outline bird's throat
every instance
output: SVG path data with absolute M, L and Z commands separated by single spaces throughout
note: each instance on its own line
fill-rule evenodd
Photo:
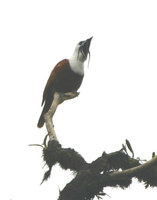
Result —
M 79 75 L 84 75 L 84 63 L 76 59 L 71 59 L 73 58 L 69 59 L 69 62 L 71 70 L 75 73 Z

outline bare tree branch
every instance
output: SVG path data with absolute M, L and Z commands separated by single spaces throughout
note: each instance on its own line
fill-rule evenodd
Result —
M 115 172 L 111 174 L 111 177 L 114 178 L 129 177 L 133 177 L 137 175 L 139 174 L 137 173 L 142 173 L 142 172 L 147 170 L 150 169 L 156 165 L 157 165 L 157 156 L 155 156 L 155 157 L 141 165 L 136 167 L 134 167 L 130 169 L 124 170 L 119 172 Z
M 44 115 L 47 131 L 49 135 L 50 140 L 57 140 L 57 137 L 54 129 L 53 120 L 52 120 L 56 110 L 57 110 L 58 105 L 62 103 L 66 100 L 68 100 L 76 97 L 80 94 L 78 92 L 74 92 L 62 93 L 55 92 L 54 95 L 54 99 L 50 108 L 48 112 Z

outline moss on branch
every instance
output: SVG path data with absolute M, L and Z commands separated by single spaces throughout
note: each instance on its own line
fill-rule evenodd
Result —
M 137 178 L 140 182 L 143 181 L 146 187 L 153 186 L 157 186 L 157 160 L 155 156 L 154 163 L 151 167 L 151 161 L 148 167 L 146 163 L 142 165 L 139 159 L 135 159 L 129 156 L 124 149 L 108 154 L 104 152 L 101 156 L 91 163 L 87 163 L 83 157 L 77 152 L 73 149 L 69 148 L 62 148 L 61 144 L 57 141 L 53 140 L 48 142 L 48 146 L 43 149 L 43 158 L 49 168 L 49 169 L 44 176 L 43 181 L 47 180 L 50 176 L 51 171 L 53 166 L 57 163 L 64 169 L 69 169 L 77 173 L 72 181 L 66 185 L 64 189 L 60 193 L 59 200 L 88 200 L 92 199 L 96 196 L 99 198 L 104 195 L 103 189 L 108 186 L 112 187 L 116 187 L 127 188 L 132 182 L 133 177 Z

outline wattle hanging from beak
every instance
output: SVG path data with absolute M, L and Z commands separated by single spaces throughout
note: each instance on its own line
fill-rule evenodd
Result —
M 86 60 L 89 53 L 90 56 L 90 52 L 89 49 L 91 41 L 93 37 L 92 37 L 88 39 L 84 41 L 83 41 L 79 49 L 79 53 L 80 51 Z

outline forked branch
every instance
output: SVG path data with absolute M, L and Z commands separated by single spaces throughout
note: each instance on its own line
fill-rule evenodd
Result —
M 118 151 L 111 153 L 107 154 L 104 152 L 101 156 L 91 163 L 87 163 L 83 157 L 77 152 L 73 149 L 69 148 L 63 148 L 57 139 L 53 124 L 53 117 L 58 105 L 67 100 L 77 97 L 80 94 L 76 92 L 65 93 L 65 94 L 56 92 L 54 95 L 54 99 L 52 104 L 48 112 L 44 115 L 47 131 L 49 136 L 49 140 L 48 145 L 44 145 L 43 152 L 43 158 L 47 165 L 49 169 L 44 175 L 42 183 L 50 177 L 51 171 L 53 166 L 57 163 L 65 170 L 69 169 L 77 174 L 72 181 L 66 185 L 64 189 L 60 191 L 59 200 L 91 200 L 96 196 L 100 198 L 106 194 L 102 191 L 106 186 L 115 187 L 127 188 L 132 182 L 133 177 L 137 178 L 139 181 L 143 181 L 146 187 L 150 186 L 157 187 L 157 156 L 154 155 L 152 159 L 148 161 L 143 164 L 139 160 L 134 158 L 134 154 L 133 150 L 129 141 L 127 139 L 125 145 L 122 145 L 122 149 Z M 128 149 L 131 152 L 132 156 L 131 158 L 128 154 Z

